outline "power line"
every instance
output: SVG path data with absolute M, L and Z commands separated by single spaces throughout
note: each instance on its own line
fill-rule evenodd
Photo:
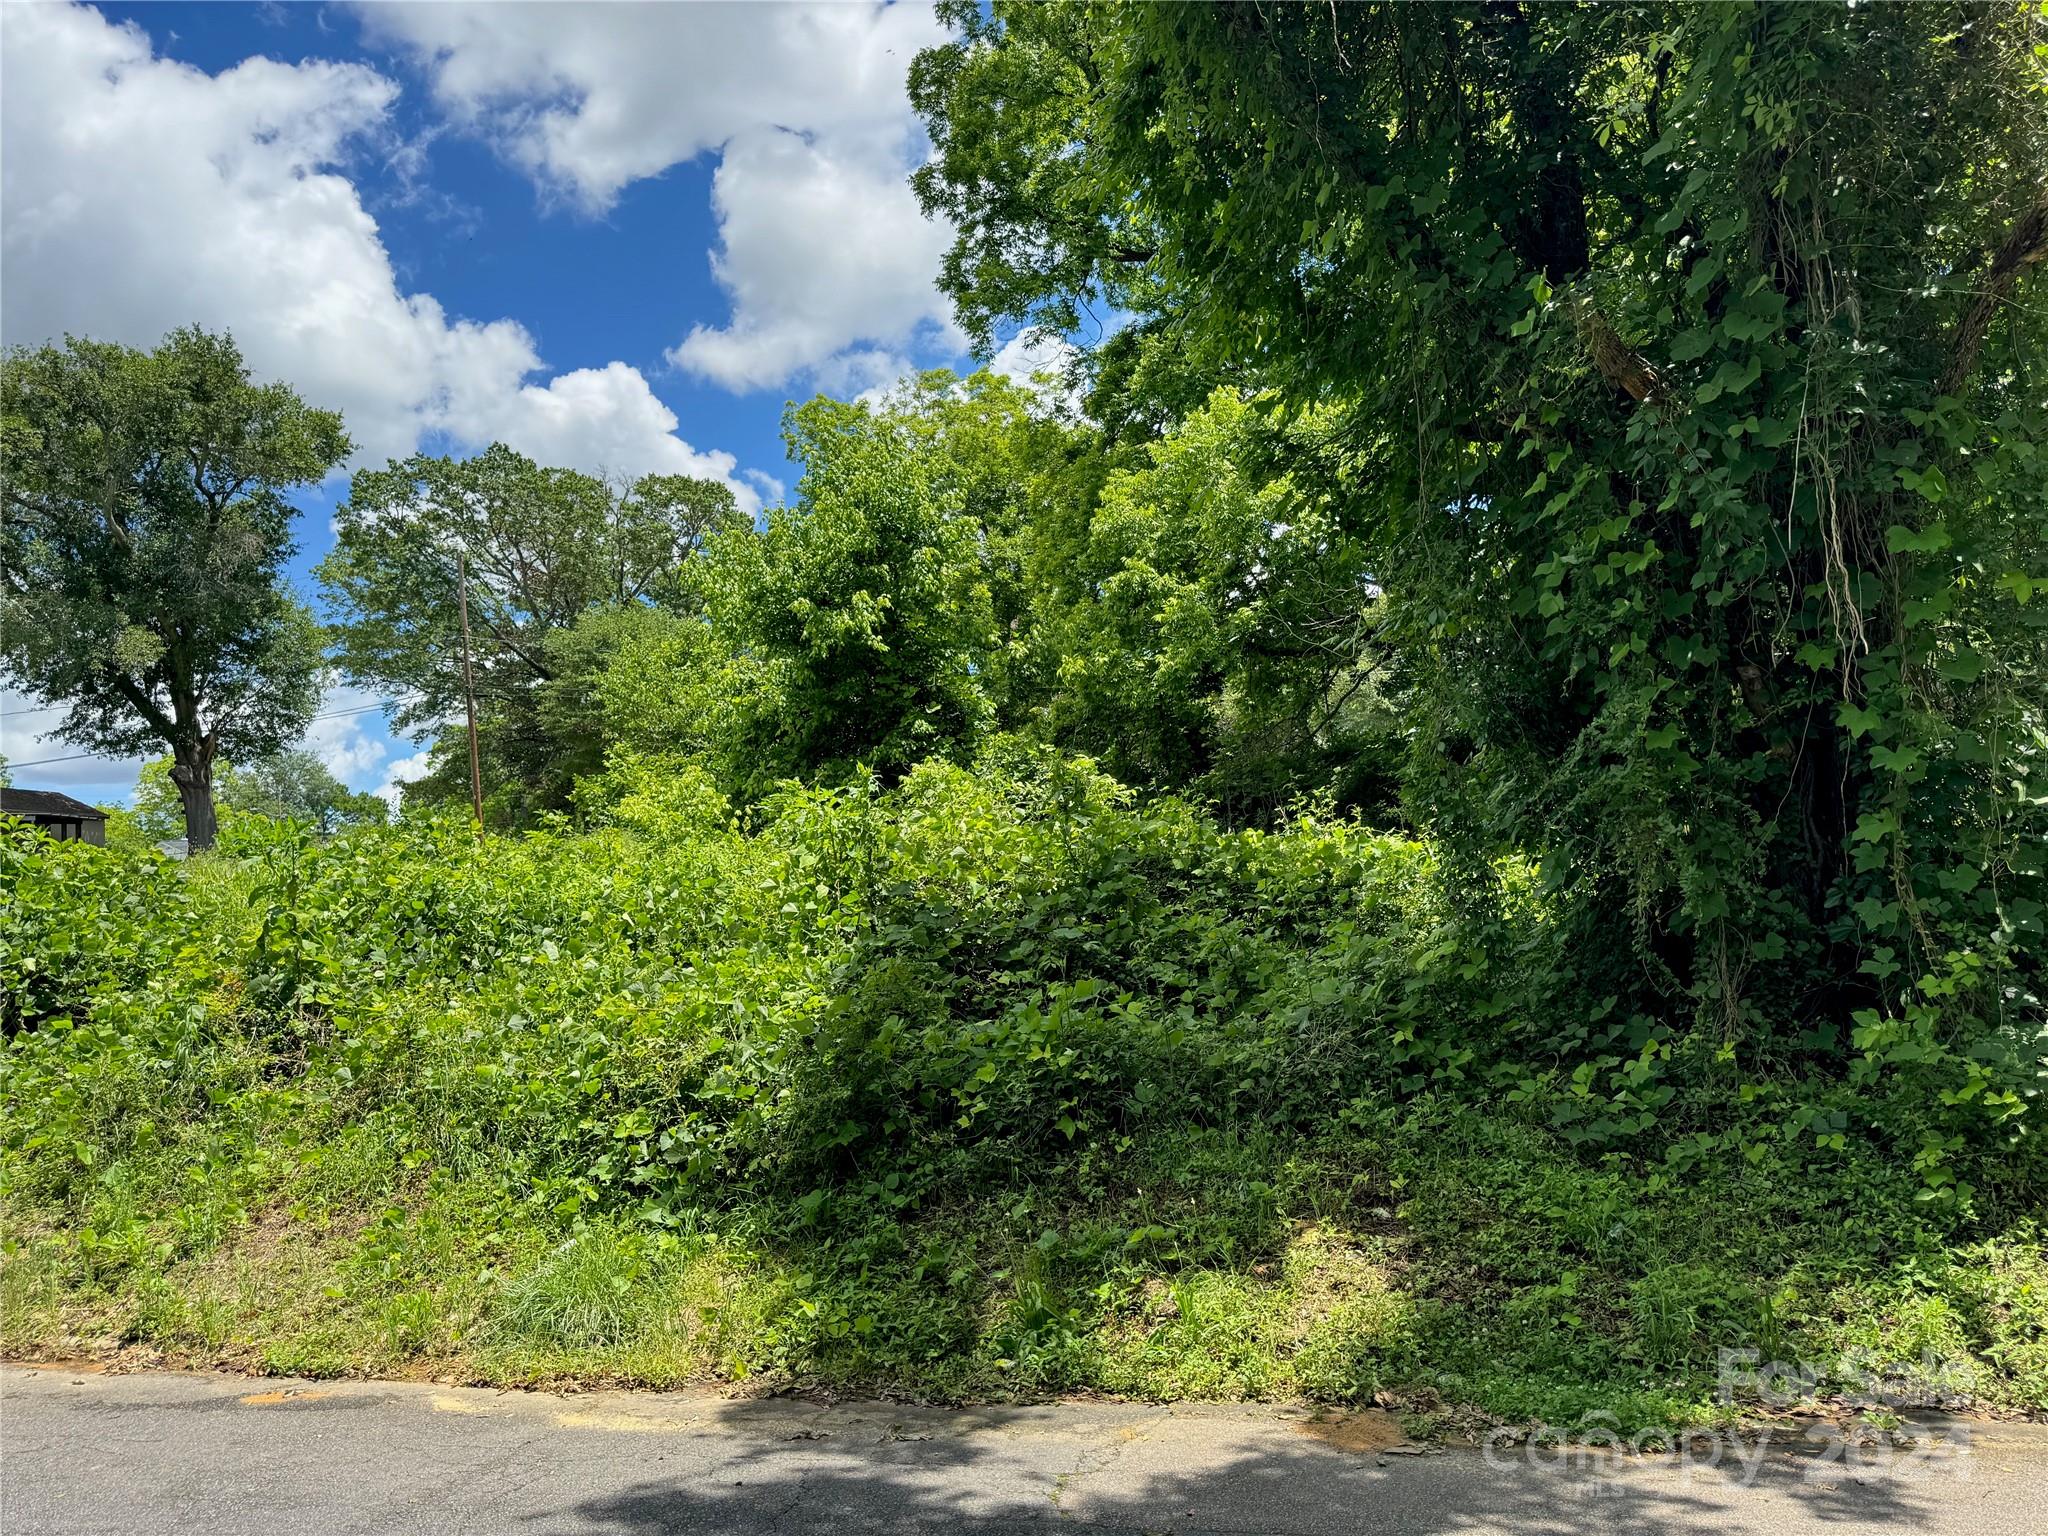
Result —
M 418 695 L 410 698 L 398 698 L 378 701 L 344 710 L 330 712 L 309 717 L 308 723 L 319 720 L 341 718 L 420 701 Z
M 88 752 L 59 757 L 16 763 L 10 761 L 7 765 L 10 772 L 18 768 L 37 767 L 96 758 L 111 761 L 120 761 L 104 754 Z
M 410 698 L 400 698 L 380 701 L 356 708 L 330 712 L 309 717 L 309 721 L 342 717 L 394 705 L 413 702 L 420 696 L 415 695 Z M 0 719 L 14 720 L 30 716 L 50 713 L 73 708 L 71 704 L 56 704 L 27 710 L 15 710 L 0 712 Z
M 383 700 L 348 709 L 317 714 L 309 718 L 307 723 L 349 717 L 417 701 L 416 697 L 412 699 L 399 698 Z M 29 761 L 7 763 L 9 770 L 46 766 L 91 759 L 121 761 L 104 753 L 86 752 Z

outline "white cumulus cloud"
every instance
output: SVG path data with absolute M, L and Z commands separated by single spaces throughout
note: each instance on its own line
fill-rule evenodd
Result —
M 771 387 L 799 374 L 816 374 L 825 382 L 849 361 L 856 365 L 882 350 L 859 345 L 871 340 L 898 347 L 921 340 L 954 354 L 967 343 L 933 282 L 951 231 L 921 215 L 897 164 L 837 153 L 787 132 L 750 135 L 729 147 L 714 177 L 714 199 L 723 241 L 713 269 L 732 300 L 733 318 L 725 326 L 696 325 L 669 355 L 680 366 L 734 390 Z
M 388 140 L 397 85 L 366 65 L 252 58 L 216 75 L 156 55 L 145 32 L 77 6 L 0 6 L 0 333 L 8 343 L 36 344 L 67 332 L 146 347 L 181 323 L 231 329 L 259 377 L 289 379 L 310 402 L 342 410 L 364 460 L 408 453 L 431 433 L 471 448 L 498 439 L 552 462 L 630 473 L 679 470 L 728 480 L 745 506 L 758 500 L 728 454 L 698 451 L 674 435 L 675 420 L 635 370 L 621 363 L 535 382 L 545 370 L 530 333 L 509 317 L 480 322 L 449 315 L 431 294 L 402 292 L 377 226 L 345 172 L 351 157 Z
M 427 775 L 433 769 L 433 754 L 430 748 L 389 764 L 384 779 L 375 792 L 385 799 L 392 813 L 396 814 L 402 807 L 403 786 Z
M 849 357 L 921 347 L 957 352 L 965 343 L 934 281 L 951 229 L 923 217 L 905 180 L 926 147 L 907 99 L 906 74 L 914 54 L 947 36 L 927 4 L 638 5 L 634 6 L 411 4 L 361 7 L 368 31 L 409 51 L 428 73 L 437 100 L 453 120 L 490 140 L 551 198 L 599 213 L 629 184 L 710 153 L 719 157 L 712 193 L 721 237 L 711 265 L 732 306 L 726 324 L 693 326 L 669 354 L 677 366 L 734 390 L 768 388 L 802 377 L 828 385 Z
M 94 756 L 52 734 L 65 717 L 64 706 L 53 707 L 15 688 L 0 687 L 0 756 L 4 756 L 16 787 L 59 790 L 93 802 L 125 798 L 142 766 L 142 758 L 116 759 Z
M 330 681 L 314 719 L 309 724 L 300 745 L 317 756 L 333 775 L 351 788 L 359 789 L 378 783 L 383 777 L 391 746 L 382 733 L 381 698 L 372 691 Z
M 1039 391 L 1049 402 L 1071 413 L 1079 413 L 1080 397 L 1066 382 L 1080 353 L 1072 343 L 1057 335 L 1028 328 L 1009 339 L 987 364 L 989 371 L 1015 384 Z
M 465 415 L 451 411 L 451 424 L 459 435 L 474 440 L 501 439 L 539 462 L 627 476 L 656 472 L 683 474 L 725 481 L 749 513 L 759 506 L 755 485 L 765 477 L 755 472 L 736 473 L 735 457 L 725 452 L 700 452 L 674 435 L 679 420 L 653 392 L 638 370 L 616 360 L 601 369 L 581 369 L 559 375 L 544 386 L 527 384 L 508 397 L 485 402 L 465 431 Z

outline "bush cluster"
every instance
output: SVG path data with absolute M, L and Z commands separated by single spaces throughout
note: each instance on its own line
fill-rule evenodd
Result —
M 304 825 L 234 818 L 216 855 L 190 864 L 9 833 L 1 842 L 0 974 L 7 1014 L 0 1194 L 19 1237 L 9 1267 L 7 1337 L 40 1348 L 80 1325 L 214 1359 L 253 1349 L 267 1367 L 357 1370 L 454 1357 L 492 1378 L 593 1370 L 641 1379 L 770 1371 L 951 1394 L 1083 1386 L 1144 1393 L 1303 1393 L 1353 1401 L 1387 1389 L 1519 1415 L 1602 1409 L 1654 1424 L 1705 1409 L 1717 1348 L 1836 1341 L 1878 1294 L 2012 1401 L 2042 1392 L 2041 1263 L 2026 1222 L 2040 1170 L 1956 1150 L 1967 1193 L 1915 1203 L 1921 1176 L 1894 1153 L 1904 1107 L 1857 1095 L 1853 1084 L 1686 1052 L 1653 1023 L 1574 1008 L 1541 961 L 1560 914 L 1525 867 L 1500 865 L 1483 902 L 1462 873 L 1455 904 L 1431 847 L 1305 809 L 1272 831 L 1232 830 L 1174 799 L 1141 801 L 1085 761 L 1006 747 L 973 768 L 928 762 L 893 786 L 787 787 L 739 813 L 692 764 L 620 755 L 583 790 L 588 825 L 500 838 L 425 816 L 319 839 Z

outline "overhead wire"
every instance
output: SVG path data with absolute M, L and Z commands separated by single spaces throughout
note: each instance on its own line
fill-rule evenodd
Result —
M 403 697 L 381 700 L 347 709 L 327 712 L 309 717 L 308 724 L 324 720 L 339 719 L 399 706 L 416 700 Z M 98 758 L 113 761 L 121 760 L 103 753 L 85 752 L 55 757 L 8 763 L 9 770 L 46 766 Z

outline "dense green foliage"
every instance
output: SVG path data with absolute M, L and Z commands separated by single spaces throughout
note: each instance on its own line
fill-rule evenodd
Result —
M 728 520 L 693 548 L 666 591 L 587 601 L 530 647 L 540 662 L 518 668 L 533 749 L 523 762 L 500 746 L 502 693 L 487 688 L 484 732 L 496 818 L 520 822 L 569 805 L 575 776 L 592 774 L 607 749 L 705 759 L 724 792 L 751 803 L 788 777 L 836 785 L 870 769 L 889 782 L 929 756 L 965 762 L 997 736 L 1013 735 L 1091 755 L 1129 784 L 1183 793 L 1245 824 L 1265 824 L 1304 795 L 1328 795 L 1340 808 L 1392 807 L 1402 742 L 1394 660 L 1374 643 L 1375 595 L 1326 492 L 1296 483 L 1286 440 L 1236 397 L 1220 391 L 1157 441 L 1113 445 L 1095 424 L 1070 418 L 1042 394 L 983 373 L 963 380 L 938 370 L 871 404 L 817 399 L 788 413 L 788 442 L 805 470 L 790 506 L 771 509 L 759 527 Z M 400 676 L 361 659 L 367 635 L 425 633 L 424 613 L 341 581 L 368 535 L 358 529 L 324 570 L 349 609 L 385 616 L 342 626 L 342 658 L 363 682 L 393 684 Z M 446 771 L 410 790 L 416 800 L 460 798 L 463 776 Z
M 768 1372 L 949 1394 L 1093 1387 L 1144 1393 L 1303 1393 L 1567 1418 L 1597 1407 L 1649 1425 L 1713 1413 L 1715 1350 L 1752 1346 L 1785 1358 L 1963 1361 L 1985 1400 L 2040 1407 L 2048 1390 L 2048 1276 L 2025 1212 L 2037 1169 L 1980 1172 L 1972 1220 L 1914 1208 L 1915 1176 L 1867 1136 L 1819 1150 L 1781 1134 L 1772 1111 L 1703 1096 L 1672 1114 L 1691 1164 L 1588 1163 L 1546 1125 L 1552 1105 L 1585 1099 L 1556 1052 L 1538 1066 L 1549 978 L 1486 967 L 1480 949 L 1535 951 L 1548 915 L 1526 869 L 1501 870 L 1487 935 L 1451 924 L 1428 847 L 1327 819 L 1234 833 L 1177 801 L 1140 802 L 1080 761 L 1019 757 L 913 770 L 895 790 L 786 788 L 741 822 L 702 772 L 613 772 L 595 831 L 478 840 L 460 819 L 311 837 L 304 826 L 231 819 L 219 854 L 192 867 L 12 834 L 1 841 L 0 981 L 8 1017 L 0 1192 L 8 1218 L 5 1336 L 15 1349 L 110 1334 L 179 1355 L 302 1370 L 433 1368 L 513 1381 L 566 1370 L 649 1380 Z M 1618 1049 L 1654 1050 L 1662 1027 L 1613 1022 Z
M 87 340 L 9 352 L 0 367 L 0 579 L 6 598 L 0 653 L 11 679 L 41 699 L 70 707 L 53 735 L 98 751 L 125 754 L 169 747 L 192 846 L 209 846 L 215 830 L 210 781 L 215 761 L 274 753 L 298 737 L 314 707 L 321 644 L 311 616 L 281 585 L 279 572 L 292 550 L 290 488 L 319 481 L 350 452 L 339 415 L 307 407 L 287 385 L 252 385 L 232 339 L 191 329 L 175 332 L 151 353 Z
M 183 875 L 146 855 L 0 838 L 4 1099 L 0 1195 L 23 1234 L 7 1270 L 6 1337 L 39 1348 L 85 1331 L 276 1367 L 803 1377 L 938 1391 L 1267 1392 L 1665 1425 L 1712 1412 L 1718 1348 L 1817 1363 L 1963 1361 L 1988 1402 L 2048 1409 L 2048 1274 L 2042 1260 L 2048 872 L 2048 450 L 2040 273 L 2048 268 L 2048 21 L 2016 6 L 961 5 L 911 80 L 937 150 L 917 189 L 958 231 L 944 281 L 979 340 L 1112 307 L 1125 322 L 1052 388 L 933 372 L 878 398 L 792 406 L 793 498 L 749 521 L 718 486 L 657 477 L 624 488 L 494 450 L 359 473 L 326 564 L 337 663 L 442 746 L 397 826 L 349 828 L 276 792 Z M 456 659 L 456 553 L 467 557 L 490 830 L 434 812 L 467 798 Z
M 2048 559 L 2041 307 L 2006 302 L 2048 247 L 2048 80 L 2034 7 L 1028 6 L 959 5 L 960 42 L 922 57 L 913 82 L 940 151 L 919 189 L 960 226 L 946 280 L 979 335 L 1007 316 L 1066 326 L 1097 296 L 1139 315 L 1132 351 L 1233 380 L 1303 429 L 1300 479 L 1325 487 L 1382 597 L 1379 629 L 1409 688 L 1408 797 L 1456 865 L 1478 870 L 1505 848 L 1537 859 L 1579 993 L 1669 1020 L 1679 1056 L 1838 1073 L 1870 1099 L 1919 1103 L 1901 1150 L 1946 1198 L 1954 1153 L 2023 1136 L 2043 1061 L 2045 608 L 2030 602 Z M 1598 1048 L 1599 1024 L 1577 1028 L 1608 1131 L 1647 1128 L 1683 1088 L 1656 1062 Z
M 560 649 L 581 617 L 655 602 L 675 606 L 687 597 L 681 575 L 693 550 L 736 516 L 726 487 L 681 476 L 650 475 L 620 486 L 575 471 L 541 467 L 499 444 L 468 460 L 421 456 L 357 473 L 336 519 L 336 546 L 318 570 L 337 618 L 331 627 L 338 663 L 357 681 L 396 701 L 393 716 L 404 726 L 433 730 L 463 710 L 458 555 L 464 558 L 480 739 L 490 758 L 496 815 L 517 820 L 564 805 L 575 775 L 598 767 L 587 743 L 548 702 L 565 672 Z M 446 732 L 428 795 L 467 797 L 469 760 L 459 732 Z

